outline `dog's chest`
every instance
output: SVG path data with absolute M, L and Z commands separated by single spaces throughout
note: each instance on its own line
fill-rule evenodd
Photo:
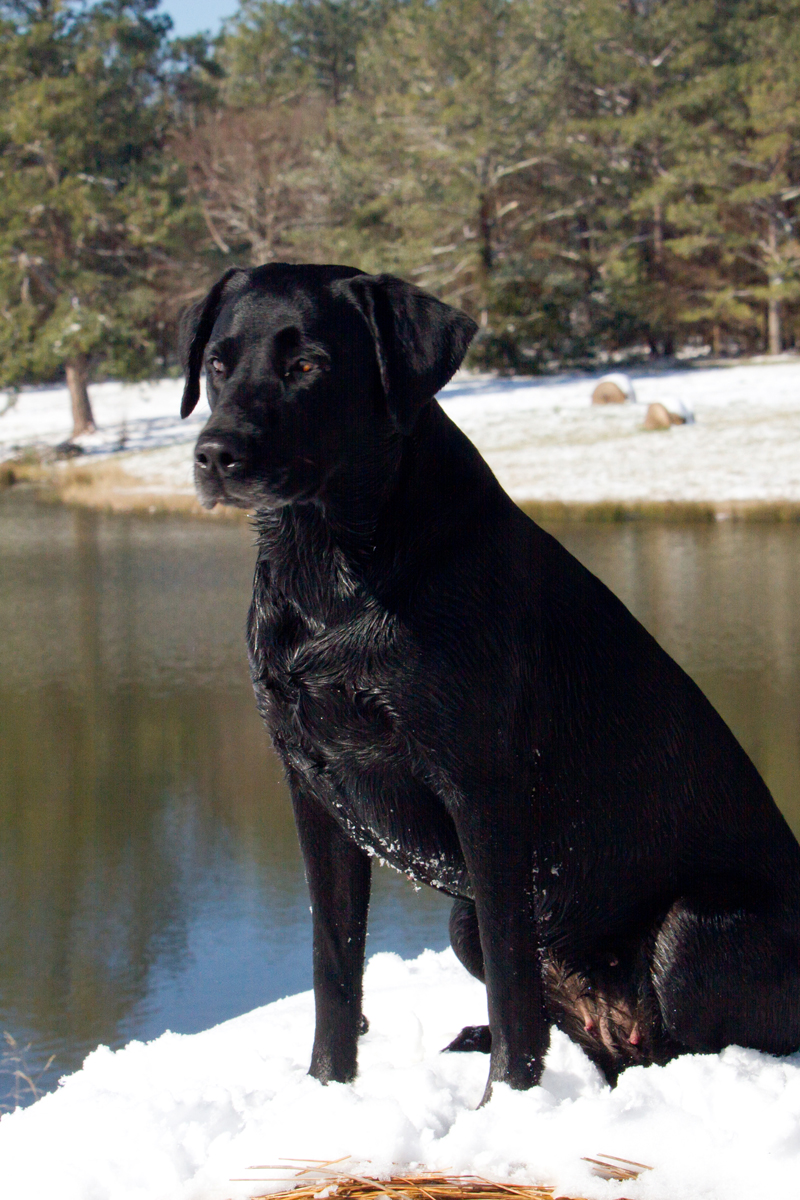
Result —
M 408 674 L 410 649 L 395 620 L 372 598 L 357 593 L 344 599 L 329 613 L 311 612 L 269 589 L 256 590 L 251 618 L 249 640 L 252 675 L 259 705 L 274 739 L 291 766 L 319 776 L 328 773 L 335 779 L 374 773 L 388 775 L 407 768 L 409 749 L 395 699 Z
M 439 799 L 424 781 L 426 770 L 403 715 L 416 659 L 411 643 L 393 619 L 374 602 L 354 597 L 351 604 L 340 606 L 335 622 L 313 622 L 291 603 L 257 590 L 251 615 L 249 640 L 252 671 L 258 706 L 289 772 L 335 816 L 355 842 L 418 881 L 457 894 L 468 894 L 463 861 L 454 828 Z

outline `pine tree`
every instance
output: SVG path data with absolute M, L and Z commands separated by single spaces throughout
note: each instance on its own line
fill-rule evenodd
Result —
M 89 8 L 62 0 L 7 0 L 0 9 L 0 307 L 0 381 L 7 385 L 66 372 L 73 408 L 73 436 L 94 426 L 87 388 L 91 370 L 101 368 L 139 378 L 151 369 L 159 348 L 159 285 L 179 278 L 173 253 L 188 218 L 180 169 L 161 154 L 170 115 L 167 86 L 169 19 L 154 13 L 159 0 L 103 0 Z
M 361 48 L 358 65 L 359 87 L 333 115 L 337 151 L 338 189 L 332 200 L 332 249 L 338 257 L 405 274 L 473 312 L 482 324 L 485 344 L 500 335 L 494 323 L 499 291 L 513 285 L 523 265 L 517 255 L 518 233 L 530 216 L 532 172 L 546 173 L 540 147 L 555 66 L 543 32 L 547 1 L 522 4 L 512 0 L 414 0 L 395 9 L 386 23 Z
M 721 243 L 738 286 L 734 297 L 740 309 L 749 310 L 750 323 L 763 337 L 764 348 L 773 355 L 782 352 L 785 338 L 784 319 L 787 308 L 800 299 L 800 241 L 798 237 L 800 171 L 800 4 L 793 0 L 778 4 L 746 0 L 739 8 L 730 31 L 736 50 L 724 72 L 730 102 L 718 135 L 725 147 L 725 169 L 713 197 Z
M 675 239 L 684 234 L 679 209 L 685 197 L 685 157 L 708 151 L 705 131 L 698 128 L 708 111 L 703 73 L 713 53 L 712 36 L 726 20 L 721 7 L 704 0 L 663 0 L 659 3 L 617 3 L 613 0 L 597 0 L 570 14 L 566 29 L 565 122 L 550 134 L 564 146 L 562 160 L 591 240 L 595 269 L 594 335 L 606 335 L 610 347 L 646 340 L 652 353 L 672 353 L 681 334 L 685 293 L 697 283 L 675 247 Z
M 394 4 L 393 0 L 264 0 L 243 0 L 238 12 L 228 21 L 219 49 L 219 60 L 226 73 L 225 100 L 235 108 L 259 108 L 277 99 L 287 103 L 313 91 L 338 106 L 356 85 L 358 49 L 366 37 L 384 23 Z
M 240 245 L 296 258 L 321 257 L 406 275 L 473 312 L 483 327 L 474 352 L 485 365 L 532 368 L 558 362 L 588 362 L 620 350 L 670 354 L 689 339 L 776 351 L 792 340 L 800 309 L 800 72 L 800 0 L 449 0 L 246 0 L 222 42 L 219 59 L 229 73 L 221 92 L 234 111 L 214 119 L 247 123 L 268 145 L 272 130 L 285 129 L 285 146 L 295 148 L 282 166 L 272 151 L 260 158 L 260 225 L 281 229 L 280 240 L 267 244 L 255 228 Z M 196 184 L 210 204 L 215 187 Z M 312 105 L 317 114 L 295 138 Z

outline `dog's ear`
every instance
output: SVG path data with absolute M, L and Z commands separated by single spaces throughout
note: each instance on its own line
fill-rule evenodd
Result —
M 180 412 L 181 418 L 186 418 L 194 409 L 198 401 L 200 392 L 200 378 L 204 351 L 223 300 L 227 285 L 233 276 L 244 272 L 243 268 L 234 267 L 227 270 L 211 289 L 206 297 L 189 308 L 181 317 L 179 339 L 181 360 L 186 376 Z
M 334 289 L 356 306 L 365 320 L 373 337 L 381 379 L 390 413 L 402 433 L 410 433 L 420 410 L 448 382 L 459 366 L 477 329 L 475 322 L 464 313 L 444 303 L 428 293 L 394 276 L 382 275 L 358 275 L 335 282 Z

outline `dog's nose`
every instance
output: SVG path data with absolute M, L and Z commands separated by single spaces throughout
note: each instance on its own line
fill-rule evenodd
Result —
M 195 464 L 198 469 L 209 474 L 215 473 L 223 476 L 233 474 L 240 465 L 240 456 L 236 447 L 232 441 L 218 435 L 203 440 L 197 444 L 195 451 Z

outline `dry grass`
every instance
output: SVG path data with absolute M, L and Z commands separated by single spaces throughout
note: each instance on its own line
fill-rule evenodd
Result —
M 43 1093 L 39 1086 L 42 1079 L 54 1061 L 56 1055 L 52 1055 L 36 1074 L 28 1064 L 26 1056 L 32 1047 L 31 1043 L 23 1046 L 8 1032 L 4 1030 L 3 1037 L 6 1046 L 0 1048 L 0 1076 L 11 1076 L 13 1082 L 6 1101 L 0 1104 L 0 1114 L 3 1110 L 12 1111 L 20 1106 L 24 1100 L 38 1100 Z
M 79 505 L 110 512 L 137 512 L 153 514 L 172 512 L 195 516 L 208 516 L 192 492 L 172 492 L 167 488 L 161 491 L 138 478 L 126 473 L 123 466 L 111 459 L 94 464 L 77 461 L 58 464 L 50 471 L 46 480 L 47 489 L 65 503 Z
M 31 456 L 0 463 L 0 489 L 21 481 L 36 484 L 47 498 L 111 512 L 156 514 L 175 513 L 213 519 L 247 520 L 246 512 L 218 505 L 211 513 L 203 509 L 192 493 L 171 491 L 167 485 L 162 491 L 127 473 L 119 463 L 107 458 L 95 463 L 79 459 L 67 462 L 54 462 Z M 800 523 L 800 501 L 737 501 L 715 502 L 674 501 L 612 501 L 585 503 L 528 500 L 517 502 L 524 512 L 538 522 L 589 522 L 612 523 L 635 521 L 654 521 L 670 523 L 707 523 L 725 520 L 764 523 Z
M 328 1162 L 317 1160 L 300 1160 L 294 1168 L 291 1187 L 254 1196 L 252 1200 L 328 1200 L 334 1196 L 338 1200 L 512 1200 L 581 1200 L 581 1198 L 557 1195 L 553 1185 L 522 1185 L 493 1182 L 477 1176 L 425 1172 L 393 1175 L 386 1180 L 353 1173 L 345 1164 L 350 1160 L 344 1159 Z M 634 1180 L 644 1171 L 651 1169 L 646 1165 L 607 1155 L 582 1160 L 592 1164 L 592 1173 L 606 1180 L 627 1181 Z M 286 1159 L 279 1165 L 255 1165 L 248 1170 L 284 1171 L 298 1160 Z M 236 1182 L 259 1182 L 258 1177 L 250 1177 Z M 281 1182 L 279 1178 L 273 1177 L 270 1182 Z
M 20 483 L 34 484 L 44 499 L 110 512 L 154 515 L 179 514 L 195 517 L 229 520 L 246 520 L 249 515 L 241 510 L 218 506 L 211 512 L 203 509 L 192 492 L 171 492 L 168 487 L 161 491 L 137 477 L 127 474 L 119 463 L 106 459 L 93 463 L 79 459 L 62 463 L 31 458 L 0 464 L 0 487 Z
M 671 523 L 707 523 L 724 520 L 767 523 L 800 523 L 800 503 L 793 501 L 731 501 L 709 502 L 681 501 L 614 501 L 583 503 L 567 503 L 555 501 L 519 501 L 519 507 L 536 522 L 607 522 L 652 521 Z

